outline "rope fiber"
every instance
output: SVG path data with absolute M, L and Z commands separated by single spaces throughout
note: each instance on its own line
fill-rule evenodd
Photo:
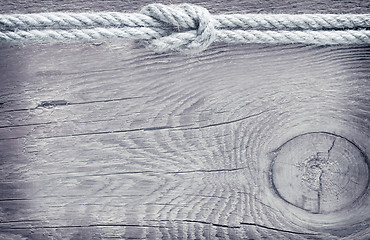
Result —
M 190 54 L 195 54 L 205 50 L 214 42 L 222 42 L 230 44 L 255 43 L 284 44 L 292 44 L 296 43 L 325 45 L 344 44 L 370 44 L 370 14 L 303 14 L 299 15 L 283 14 L 231 14 L 211 15 L 206 8 L 190 4 L 169 5 L 157 4 L 151 4 L 146 6 L 138 13 L 99 12 L 95 13 L 65 13 L 61 12 L 28 14 L 6 14 L 0 15 L 0 42 L 49 41 L 84 40 L 91 41 L 95 40 L 112 39 L 142 40 L 149 48 L 157 52 L 178 51 Z

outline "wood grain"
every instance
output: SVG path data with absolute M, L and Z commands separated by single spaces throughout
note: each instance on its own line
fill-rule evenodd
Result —
M 239 46 L 215 45 L 199 56 L 189 57 L 176 54 L 155 54 L 132 42 L 104 42 L 98 43 L 38 43 L 23 45 L 0 45 L 0 239 L 254 239 L 370 239 L 370 211 L 369 186 L 365 184 L 360 200 L 345 203 L 345 210 L 311 212 L 289 203 L 275 192 L 270 181 L 271 163 L 280 156 L 278 149 L 290 140 L 308 133 L 329 133 L 354 144 L 365 158 L 355 157 L 351 161 L 368 165 L 370 131 L 369 127 L 370 97 L 368 76 L 370 59 L 369 46 L 345 47 L 323 47 L 299 45 L 245 45 Z M 289 13 L 308 12 L 367 12 L 369 7 L 366 1 L 334 1 L 325 5 L 312 2 L 252 2 L 248 5 L 240 1 L 216 2 L 198 2 L 214 12 L 281 12 Z M 113 10 L 135 11 L 148 2 L 142 1 L 77 2 L 73 4 L 63 1 L 43 3 L 36 1 L 32 3 L 7 3 L 1 11 L 10 12 Z M 307 139 L 288 152 L 293 156 L 301 154 L 302 149 L 311 149 L 314 140 Z M 360 171 L 349 172 L 348 178 L 368 182 L 368 175 Z M 345 148 L 335 146 L 330 153 L 340 158 Z
M 345 138 L 336 135 L 320 132 L 322 133 L 310 133 L 301 135 L 290 140 L 277 150 L 275 159 L 273 160 L 270 172 L 271 176 L 271 183 L 276 193 L 283 199 L 299 208 L 318 214 L 324 213 L 328 216 L 330 212 L 342 211 L 350 211 L 349 215 L 350 217 L 355 210 L 353 203 L 357 201 L 365 201 L 361 198 L 366 194 L 369 181 L 369 169 L 367 156 L 356 146 Z M 335 221 L 339 220 L 337 215 Z M 363 208 L 362 204 L 358 204 Z

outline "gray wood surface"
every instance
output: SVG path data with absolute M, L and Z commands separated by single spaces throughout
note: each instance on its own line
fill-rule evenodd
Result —
M 327 47 L 296 45 L 250 45 L 230 46 L 218 44 L 196 57 L 182 56 L 175 53 L 155 54 L 134 42 L 100 42 L 94 43 L 73 42 L 69 43 L 36 43 L 20 45 L 0 44 L 0 239 L 267 239 L 370 239 L 369 155 L 370 151 L 370 115 L 369 46 L 335 46 Z M 364 13 L 369 11 L 370 1 L 236 1 L 188 1 L 208 8 L 211 12 L 318 13 Z M 136 11 L 151 1 L 29 1 L 2 1 L 1 13 L 18 13 L 50 11 Z

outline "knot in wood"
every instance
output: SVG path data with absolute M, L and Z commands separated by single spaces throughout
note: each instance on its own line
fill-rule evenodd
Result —
M 301 164 L 302 176 L 302 180 L 305 184 L 306 182 L 307 187 L 314 190 L 315 191 L 319 191 L 322 186 L 321 181 L 322 181 L 322 177 L 324 170 L 328 165 L 328 159 L 323 157 L 322 157 L 320 153 L 316 155 L 310 156 L 308 159 Z
M 190 54 L 198 53 L 205 50 L 216 38 L 215 27 L 215 21 L 206 8 L 190 4 L 169 5 L 157 4 L 150 4 L 142 9 L 141 13 L 153 18 L 153 20 L 163 23 L 163 28 L 169 30 L 167 35 L 149 42 L 149 48 L 158 52 L 164 52 L 170 50 L 175 50 Z
M 369 167 L 366 155 L 353 143 L 343 137 L 337 135 L 326 133 L 310 133 L 298 136 L 284 143 L 276 152 L 276 156 L 273 161 L 270 168 L 272 186 L 275 192 L 285 201 L 299 208 L 315 214 L 325 214 L 350 208 L 368 190 L 369 178 Z

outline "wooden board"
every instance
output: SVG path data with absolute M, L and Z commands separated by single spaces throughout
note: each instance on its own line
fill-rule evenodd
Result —
M 265 239 L 370 239 L 369 155 L 370 151 L 370 91 L 369 73 L 370 65 L 370 46 L 362 46 L 250 45 L 230 46 L 218 44 L 198 56 L 183 56 L 176 53 L 156 54 L 143 48 L 139 43 L 113 41 L 92 43 L 75 42 L 65 43 L 0 44 L 0 239 Z M 328 1 L 324 4 L 318 1 L 226 1 L 191 2 L 208 8 L 211 12 L 352 13 L 369 12 L 369 1 Z M 151 1 L 117 1 L 41 2 L 6 1 L 0 12 L 78 11 L 136 11 Z M 294 184 L 301 180 L 302 189 Z M 300 196 L 307 196 L 304 205 Z

